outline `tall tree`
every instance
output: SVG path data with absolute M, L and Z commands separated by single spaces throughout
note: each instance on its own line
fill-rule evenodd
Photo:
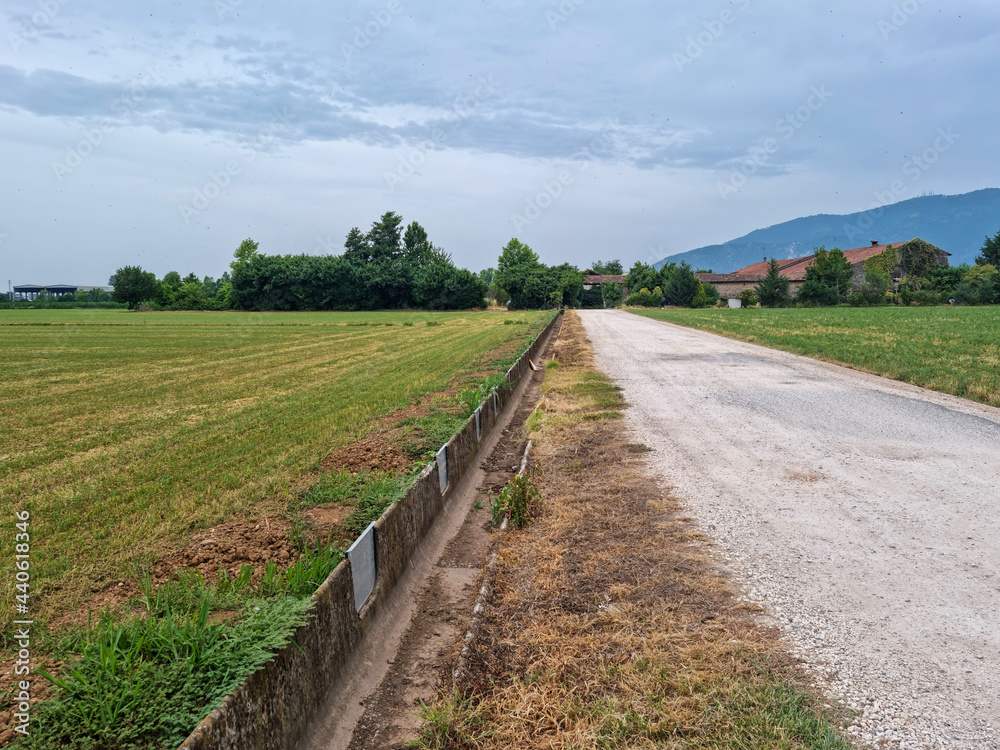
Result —
M 537 253 L 514 237 L 503 249 L 499 257 L 494 282 L 501 291 L 509 296 L 508 309 L 542 309 L 552 305 L 552 295 L 557 292 L 561 295 L 559 275 L 540 262 Z
M 756 285 L 755 293 L 762 306 L 774 308 L 787 306 L 791 299 L 789 290 L 790 280 L 779 273 L 779 265 L 776 259 L 772 258 L 769 264 L 768 274 Z
M 815 305 L 835 305 L 846 298 L 853 285 L 854 270 L 841 249 L 836 247 L 828 252 L 823 246 L 815 249 L 813 261 L 806 269 L 804 282 L 796 298 L 805 303 Z
M 689 264 L 681 261 L 681 264 L 673 269 L 669 276 L 669 280 L 663 290 L 664 295 L 668 304 L 680 307 L 690 307 L 697 303 L 697 298 L 700 291 L 702 303 L 704 305 L 704 291 L 700 281 L 696 278 Z
M 651 291 L 656 287 L 661 285 L 661 279 L 659 274 L 656 269 L 649 265 L 640 261 L 636 261 L 630 269 L 623 282 L 630 292 L 638 292 L 644 288 Z
M 114 301 L 127 304 L 129 309 L 133 309 L 141 302 L 153 299 L 156 295 L 158 288 L 158 283 L 154 274 L 144 271 L 140 266 L 126 266 L 117 270 L 112 278 L 114 279 L 114 290 L 112 294 Z
M 371 251 L 374 260 L 394 260 L 400 255 L 401 251 L 402 217 L 392 211 L 384 213 L 378 222 L 374 222 L 368 233 L 367 238 Z M 426 242 L 426 232 L 422 233 Z
M 258 253 L 259 243 L 247 237 L 240 245 L 234 253 L 235 262 L 242 262 L 249 261 L 252 257 Z
M 981 250 L 980 254 L 975 261 L 977 265 L 991 265 L 996 268 L 1000 268 L 1000 230 L 992 238 L 987 237 Z

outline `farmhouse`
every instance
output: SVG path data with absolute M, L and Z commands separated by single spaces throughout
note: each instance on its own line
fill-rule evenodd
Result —
M 607 282 L 613 282 L 619 284 L 624 284 L 624 275 L 611 275 L 597 274 L 591 269 L 584 270 L 584 289 L 589 290 L 598 287 Z
M 721 298 L 728 299 L 737 297 L 741 291 L 755 287 L 766 275 L 769 268 L 769 262 L 764 261 L 753 264 L 729 274 L 701 273 L 695 275 L 704 283 L 711 283 L 717 287 Z M 892 272 L 892 282 L 897 282 L 903 277 L 902 260 L 902 247 L 907 244 L 902 242 L 883 244 L 873 240 L 871 246 L 846 250 L 844 255 L 854 270 L 854 289 L 860 288 L 865 274 L 865 261 L 889 250 L 897 250 L 896 262 Z M 794 296 L 801 287 L 805 280 L 806 269 L 814 263 L 814 255 L 778 261 L 779 273 L 790 280 L 790 290 Z M 937 249 L 938 264 L 947 266 L 950 253 Z

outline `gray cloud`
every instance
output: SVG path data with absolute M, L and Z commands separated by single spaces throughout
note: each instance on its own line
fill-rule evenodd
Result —
M 567 164 L 590 158 L 607 168 L 607 189 L 620 193 L 640 183 L 651 201 L 702 201 L 660 222 L 675 243 L 706 244 L 796 215 L 855 209 L 933 140 L 939 127 L 957 126 L 963 140 L 913 189 L 978 187 L 1000 158 L 993 131 L 1000 106 L 991 92 L 997 63 L 1000 8 L 983 1 L 844 2 L 829 6 L 794 6 L 772 0 L 599 3 L 594 0 L 417 3 L 405 0 L 275 6 L 252 0 L 225 0 L 223 13 L 209 0 L 159 0 L 114 8 L 88 0 L 65 1 L 51 17 L 38 17 L 38 3 L 11 0 L 0 36 L 0 110 L 7 123 L 24 123 L 0 140 L 5 151 L 44 140 L 23 180 L 45 201 L 45 191 L 76 188 L 52 181 L 48 163 L 78 141 L 80 131 L 107 123 L 116 131 L 75 176 L 98 180 L 108 204 L 137 200 L 137 212 L 154 216 L 165 207 L 145 200 L 122 165 L 139 158 L 178 194 L 213 168 L 212 158 L 190 176 L 169 175 L 158 155 L 178 164 L 215 152 L 219 161 L 241 144 L 254 141 L 279 111 L 288 118 L 262 149 L 283 160 L 268 195 L 300 194 L 299 174 L 312 170 L 297 154 L 337 154 L 332 185 L 354 180 L 374 217 L 392 200 L 408 200 L 418 184 L 451 201 L 448 178 L 462 194 L 478 194 L 480 181 L 490 180 L 489 201 L 509 193 L 510 205 L 484 204 L 477 209 L 504 224 L 535 184 Z M 629 208 L 576 186 L 532 228 L 604 214 L 607 222 L 646 227 L 624 240 L 623 256 L 649 244 L 658 220 L 626 213 L 653 209 L 634 200 Z M 385 194 L 382 167 L 429 143 L 427 163 L 404 189 Z M 728 180 L 771 138 L 779 147 L 756 164 L 738 199 L 720 204 L 716 183 Z M 833 95 L 789 131 L 783 123 L 807 106 L 815 87 L 826 87 Z M 10 235 L 2 252 L 15 252 L 17 213 L 0 214 L 0 232 Z M 219 200 L 216 225 L 237 223 L 234 204 Z M 281 198 L 271 199 L 268 216 L 282 214 Z M 373 216 L 344 218 L 343 222 L 366 224 Z M 284 205 L 285 213 L 299 215 L 301 203 Z M 32 38 L 11 43 L 27 27 Z

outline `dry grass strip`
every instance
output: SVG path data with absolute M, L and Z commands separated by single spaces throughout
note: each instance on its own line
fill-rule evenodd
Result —
M 642 446 L 628 445 L 619 413 L 625 406 L 617 389 L 593 369 L 592 353 L 577 316 L 569 312 L 546 379 L 543 405 L 529 422 L 544 475 L 544 509 L 532 525 L 505 536 L 494 583 L 494 595 L 484 615 L 479 638 L 468 658 L 467 677 L 433 707 L 425 707 L 424 748 L 848 748 L 819 708 L 772 632 L 760 628 L 706 559 L 704 539 L 678 516 L 678 502 L 662 493 L 644 470 Z

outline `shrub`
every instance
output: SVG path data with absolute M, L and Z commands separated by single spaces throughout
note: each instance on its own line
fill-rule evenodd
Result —
M 954 289 L 953 297 L 956 304 L 967 306 L 972 306 L 982 304 L 979 288 L 969 282 L 963 281 Z
M 873 305 L 884 303 L 886 298 L 886 294 L 890 287 L 890 281 L 888 277 L 879 271 L 868 271 L 865 275 L 860 291 L 866 304 Z
M 715 307 L 720 300 L 718 289 L 714 284 L 708 283 L 703 283 L 703 288 L 705 296 L 705 306 L 710 307 Z
M 921 306 L 928 306 L 941 305 L 944 299 L 941 293 L 929 290 L 919 290 L 912 293 L 912 300 L 911 304 L 915 304 Z
M 829 284 L 818 278 L 807 278 L 800 289 L 796 299 L 809 306 L 832 306 L 837 305 L 840 301 L 840 294 L 837 288 Z
M 661 307 L 663 298 L 659 287 L 656 287 L 654 291 L 650 292 L 646 287 L 629 295 L 625 302 L 626 306 L 643 307 Z
M 616 308 L 621 306 L 623 302 L 623 290 L 622 285 L 609 281 L 601 285 L 601 292 L 603 304 L 607 308 Z
M 900 285 L 898 294 L 900 303 L 905 306 L 909 306 L 912 304 L 914 297 L 914 293 L 908 283 L 904 283 Z
M 700 308 L 705 307 L 706 301 L 706 294 L 704 288 L 704 286 L 700 280 L 697 280 L 697 286 L 695 294 L 690 305 L 693 308 Z
M 745 289 L 738 294 L 738 297 L 741 301 L 743 307 L 755 307 L 758 301 L 754 289 Z

